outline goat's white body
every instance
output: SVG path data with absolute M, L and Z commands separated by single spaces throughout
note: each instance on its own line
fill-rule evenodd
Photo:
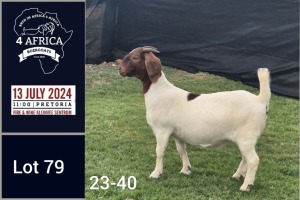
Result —
M 233 176 L 235 178 L 245 177 L 244 182 L 240 189 L 246 192 L 253 185 L 257 168 L 259 163 L 259 158 L 256 153 L 255 148 L 256 143 L 265 125 L 270 98 L 269 75 L 268 69 L 258 69 L 258 75 L 260 82 L 260 95 L 254 95 L 246 91 L 241 90 L 208 94 L 203 94 L 193 99 L 188 100 L 189 92 L 176 87 L 169 82 L 163 73 L 156 83 L 152 83 L 148 91 L 145 95 L 146 113 L 147 122 L 151 127 L 156 137 L 157 144 L 156 151 L 157 157 L 156 166 L 150 177 L 154 178 L 158 178 L 163 170 L 163 156 L 170 136 L 174 136 L 177 149 L 182 159 L 183 165 L 181 173 L 190 174 L 191 167 L 184 143 L 200 146 L 206 148 L 218 148 L 230 141 L 237 144 L 242 154 L 242 160 L 236 172 Z
M 155 84 L 152 84 L 149 90 L 145 95 L 145 99 L 148 124 L 154 129 L 163 129 L 172 132 L 173 136 L 183 141 L 193 145 L 199 145 L 203 147 L 217 147 L 229 141 L 235 142 L 240 139 L 244 139 L 248 137 L 253 137 L 258 138 L 265 124 L 266 112 L 266 104 L 262 102 L 259 97 L 248 92 L 240 90 L 238 91 L 211 93 L 213 94 L 202 94 L 198 97 L 189 101 L 187 100 L 188 92 L 174 86 L 165 77 L 163 73 Z M 250 135 L 249 131 L 257 133 L 256 135 Z

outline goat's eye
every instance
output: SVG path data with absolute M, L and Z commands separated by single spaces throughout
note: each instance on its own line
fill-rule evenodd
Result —
M 140 58 L 136 57 L 133 57 L 132 60 L 138 60 Z

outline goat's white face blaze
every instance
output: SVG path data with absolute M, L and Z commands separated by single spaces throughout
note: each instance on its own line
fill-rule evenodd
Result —
M 185 142 L 193 145 L 197 145 L 206 148 L 215 148 L 220 147 L 229 142 L 235 142 L 239 148 L 242 155 L 242 160 L 236 172 L 233 177 L 237 179 L 245 177 L 243 185 L 239 189 L 247 192 L 254 183 L 255 176 L 259 161 L 258 157 L 255 150 L 255 145 L 265 126 L 271 93 L 269 84 L 270 80 L 268 68 L 261 68 L 257 71 L 260 84 L 260 95 L 254 95 L 246 91 L 241 91 L 221 92 L 209 94 L 197 94 L 191 93 L 176 87 L 169 82 L 161 70 L 161 65 L 160 60 L 151 52 L 158 52 L 157 49 L 138 47 L 125 56 L 120 66 L 119 72 L 123 76 L 131 76 L 140 79 L 143 83 L 144 95 L 145 99 L 147 123 L 151 126 L 157 142 L 156 151 L 157 156 L 155 169 L 150 176 L 152 178 L 157 178 L 163 173 L 163 158 L 170 136 L 175 137 L 176 147 L 182 160 L 183 166 L 181 172 L 187 175 L 191 173 L 191 165 L 185 147 Z

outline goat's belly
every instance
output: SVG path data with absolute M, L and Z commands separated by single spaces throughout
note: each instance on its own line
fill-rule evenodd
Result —
M 230 140 L 230 139 L 226 133 L 225 134 L 222 132 L 206 133 L 201 131 L 197 132 L 189 131 L 191 132 L 181 131 L 175 131 L 173 136 L 189 144 L 201 147 L 202 148 L 221 148 L 231 141 Z
M 230 142 L 227 140 L 223 140 L 221 141 L 214 141 L 214 143 L 206 144 L 198 144 L 201 148 L 210 149 L 218 149 L 222 148 Z

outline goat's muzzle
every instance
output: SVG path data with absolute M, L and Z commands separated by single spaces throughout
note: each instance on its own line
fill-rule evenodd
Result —
M 123 77 L 129 76 L 130 78 L 130 76 L 127 71 L 125 67 L 122 67 L 120 64 L 119 70 L 118 70 L 120 75 Z
M 120 69 L 122 68 L 120 66 L 118 71 L 121 76 L 125 77 L 126 75 L 126 73 Z

